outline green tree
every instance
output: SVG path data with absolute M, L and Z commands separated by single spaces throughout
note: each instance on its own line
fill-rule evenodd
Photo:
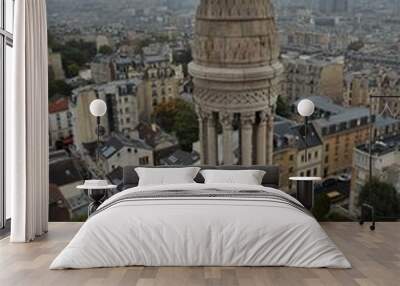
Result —
M 51 39 L 49 39 L 49 44 L 52 48 L 54 52 L 58 52 L 61 53 L 62 59 L 63 68 L 66 72 L 66 77 L 73 77 L 77 75 L 77 71 L 82 68 L 93 59 L 97 52 L 96 46 L 94 42 L 86 42 L 82 40 L 73 40 L 69 41 L 64 44 L 58 43 L 55 38 L 51 36 Z
M 77 64 L 75 63 L 73 63 L 69 65 L 66 68 L 66 73 L 68 76 L 69 77 L 74 77 L 78 75 L 80 70 L 80 66 Z
M 69 96 L 72 92 L 72 87 L 62 80 L 56 80 L 49 78 L 49 89 L 48 87 L 49 93 L 49 98 L 51 99 L 58 95 Z
M 312 213 L 317 220 L 324 220 L 327 216 L 329 214 L 331 205 L 329 197 L 324 193 L 321 193 L 317 195 L 314 202 L 314 206 L 312 210 Z
M 378 216 L 391 217 L 395 217 L 400 215 L 400 197 L 397 191 L 394 186 L 385 182 L 381 182 L 378 178 L 373 178 L 372 180 L 363 186 L 360 192 L 359 196 L 358 207 L 366 203 L 374 207 L 376 212 Z
M 176 115 L 175 114 L 174 130 L 181 146 L 182 150 L 186 151 L 191 152 L 193 143 L 199 140 L 199 135 L 198 137 L 199 132 L 198 119 L 197 115 L 192 105 L 182 100 L 178 106 L 178 111 Z
M 136 54 L 140 54 L 142 53 L 142 49 L 152 43 L 152 40 L 149 38 L 144 38 L 146 39 L 142 39 L 137 42 L 135 46 L 135 52 Z
M 180 145 L 182 149 L 189 152 L 192 151 L 192 144 L 198 140 L 198 135 L 199 131 L 198 122 L 197 116 L 195 111 L 193 105 L 181 99 L 179 99 L 159 104 L 155 109 L 153 116 L 154 121 L 164 130 L 169 133 L 173 133 L 177 136 Z
M 288 102 L 286 98 L 280 95 L 277 100 L 277 106 L 276 113 L 280 116 L 287 118 L 290 116 L 290 108 Z
M 173 132 L 174 125 L 175 121 L 175 117 L 177 113 L 177 104 L 175 100 L 171 101 L 170 101 L 157 105 L 153 113 L 153 120 L 164 130 L 169 133 Z
M 106 45 L 104 45 L 99 48 L 99 53 L 104 55 L 108 55 L 112 54 L 113 50 L 110 46 Z

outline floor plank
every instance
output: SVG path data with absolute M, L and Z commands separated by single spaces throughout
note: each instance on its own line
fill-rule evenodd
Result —
M 379 223 L 375 232 L 369 231 L 368 226 L 360 226 L 356 223 L 332 223 L 322 223 L 324 228 L 331 238 L 345 254 L 354 267 L 348 270 L 332 269 L 312 269 L 273 267 L 268 268 L 264 267 L 176 267 L 172 268 L 156 267 L 133 267 L 121 268 L 55 271 L 48 270 L 49 265 L 58 253 L 64 248 L 81 226 L 81 223 L 51 223 L 49 233 L 45 236 L 30 244 L 10 244 L 7 238 L 0 240 L 0 286 L 37 285 L 43 286 L 50 285 L 64 286 L 79 285 L 89 286 L 97 285 L 170 286 L 265 286 L 269 285 L 280 286 L 288 285 L 311 286 L 327 285 L 372 286 L 398 286 L 398 273 L 400 273 L 400 223 Z

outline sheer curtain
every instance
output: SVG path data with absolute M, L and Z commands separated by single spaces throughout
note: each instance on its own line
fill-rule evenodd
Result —
M 11 189 L 11 233 L 10 242 L 28 242 L 48 231 L 48 92 L 47 25 L 45 0 L 20 0 L 15 2 L 15 24 L 14 55 L 13 86 L 14 94 L 6 100 L 6 154 L 6 187 Z

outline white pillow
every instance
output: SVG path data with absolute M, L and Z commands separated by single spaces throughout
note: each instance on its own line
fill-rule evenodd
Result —
M 205 184 L 220 183 L 246 184 L 249 185 L 261 185 L 263 177 L 266 173 L 265 171 L 257 170 L 213 170 L 202 170 L 201 173 L 205 180 Z
M 139 167 L 134 169 L 138 175 L 139 179 L 138 186 L 161 185 L 172 184 L 178 184 L 195 183 L 194 179 L 197 175 L 200 169 L 200 168 L 196 167 L 178 168 L 145 168 Z

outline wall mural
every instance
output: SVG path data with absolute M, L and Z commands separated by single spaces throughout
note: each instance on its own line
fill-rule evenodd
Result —
M 299 183 L 298 177 L 315 177 L 312 211 L 319 220 L 356 220 L 361 214 L 361 206 L 366 203 L 374 205 L 378 219 L 400 215 L 399 189 L 400 103 L 400 79 L 398 51 L 400 47 L 395 34 L 399 11 L 390 0 L 380 5 L 371 0 L 369 9 L 365 9 L 363 1 L 341 1 L 347 5 L 320 5 L 315 1 L 160 1 L 98 1 L 88 8 L 84 1 L 74 0 L 68 2 L 48 0 L 50 191 L 50 221 L 86 220 L 90 203 L 97 200 L 91 192 L 75 190 L 86 180 L 107 180 L 109 197 L 123 189 L 123 168 L 129 166 L 246 165 L 275 165 L 279 167 L 280 190 L 296 197 L 304 186 Z M 298 106 L 302 99 L 310 99 L 314 111 L 308 116 L 300 116 Z M 100 115 L 89 111 L 93 100 L 102 100 L 107 111 Z M 389 197 L 392 205 L 387 207 L 381 202 Z M 372 188 L 370 171 L 372 166 L 375 181 Z M 376 189 L 387 190 L 377 194 Z

